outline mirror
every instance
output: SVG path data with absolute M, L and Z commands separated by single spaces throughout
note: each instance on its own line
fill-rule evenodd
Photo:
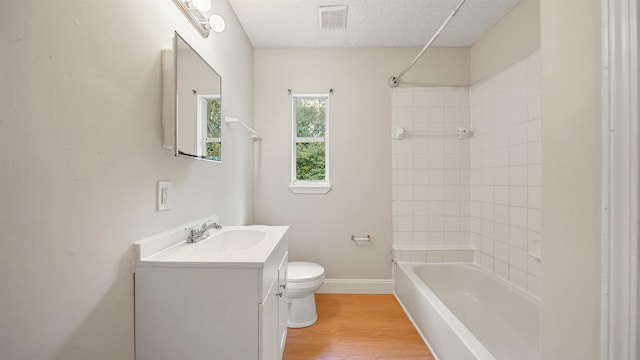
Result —
M 174 44 L 175 54 L 175 151 L 175 155 L 220 162 L 222 161 L 221 150 L 221 77 L 176 31 Z

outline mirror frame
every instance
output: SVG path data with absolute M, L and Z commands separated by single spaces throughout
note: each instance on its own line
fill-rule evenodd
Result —
M 222 128 L 222 124 L 224 117 L 222 98 L 222 76 L 203 58 L 199 52 L 194 49 L 177 31 L 174 31 L 174 39 L 173 43 L 174 53 L 174 76 L 173 97 L 174 119 L 174 154 L 175 156 L 205 161 L 215 163 L 222 163 Z M 219 86 L 221 124 L 220 133 L 221 142 L 220 143 L 220 160 L 215 160 L 210 158 L 188 154 L 180 151 L 179 148 L 179 133 L 178 129 L 180 120 L 178 102 L 178 83 L 179 79 L 178 74 L 178 42 L 181 41 L 219 78 L 220 85 Z

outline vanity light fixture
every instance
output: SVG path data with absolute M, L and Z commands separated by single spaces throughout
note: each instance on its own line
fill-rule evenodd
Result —
M 221 33 L 225 28 L 225 20 L 219 15 L 213 13 L 211 0 L 172 0 L 180 10 L 200 33 L 204 38 L 208 37 L 211 31 Z

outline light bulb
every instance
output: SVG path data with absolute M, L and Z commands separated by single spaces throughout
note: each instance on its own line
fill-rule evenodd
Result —
M 210 11 L 212 7 L 212 5 L 211 0 L 191 0 L 192 3 L 195 7 L 197 9 L 202 13 L 206 13 Z
M 209 19 L 209 25 L 211 29 L 215 32 L 219 33 L 224 31 L 226 25 L 224 19 L 219 15 L 217 14 L 213 14 Z

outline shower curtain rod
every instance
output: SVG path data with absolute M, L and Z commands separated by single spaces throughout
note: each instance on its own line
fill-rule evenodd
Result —
M 423 54 L 431 45 L 436 39 L 449 22 L 457 13 L 466 0 L 461 0 L 452 12 L 446 19 L 440 27 L 426 45 L 422 49 L 414 59 L 399 75 L 390 77 L 388 80 L 388 85 L 391 87 L 396 87 L 400 84 L 400 79 L 419 59 Z

